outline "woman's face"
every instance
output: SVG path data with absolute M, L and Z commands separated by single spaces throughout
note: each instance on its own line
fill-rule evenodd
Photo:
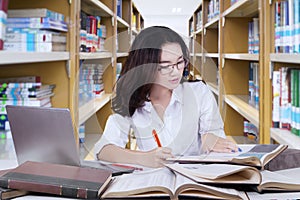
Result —
M 156 83 L 161 85 L 171 90 L 176 88 L 180 83 L 182 77 L 185 64 L 185 62 L 182 51 L 181 46 L 177 43 L 167 43 L 162 46 L 161 60 L 160 58 L 159 69 L 155 82 Z

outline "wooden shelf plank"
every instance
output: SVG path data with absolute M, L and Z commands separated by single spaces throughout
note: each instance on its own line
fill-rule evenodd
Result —
M 225 95 L 225 102 L 240 114 L 248 120 L 257 127 L 259 127 L 259 111 L 252 105 L 248 102 L 248 95 Z
M 127 52 L 118 52 L 116 56 L 119 57 L 125 57 L 129 55 L 129 53 Z
M 212 92 L 218 96 L 219 94 L 218 87 L 215 83 L 209 82 L 207 82 L 207 85 Z
M 132 28 L 132 34 L 137 35 L 138 33 L 139 32 L 135 29 L 137 28 Z
M 85 104 L 79 107 L 79 125 L 83 123 L 99 110 L 110 101 L 112 94 L 103 94 L 103 96 L 95 98 L 91 100 Z
M 233 5 L 223 12 L 222 16 L 225 17 L 252 17 L 258 14 L 258 0 L 239 0 L 239 1 L 233 4 Z
M 202 57 L 204 55 L 201 53 L 195 53 L 194 55 L 197 57 Z
M 223 54 L 223 58 L 228 59 L 244 60 L 255 61 L 259 61 L 259 54 L 251 54 L 243 53 L 237 54 L 233 54 L 229 53 L 231 54 Z
M 270 132 L 271 138 L 278 142 L 278 143 L 282 144 L 286 144 L 291 148 L 293 148 L 300 149 L 300 137 L 293 134 L 289 131 L 288 130 L 284 130 L 276 128 L 271 128 Z
M 117 17 L 117 27 L 122 28 L 129 28 L 130 27 L 128 23 L 123 19 L 119 17 Z
M 91 53 L 81 52 L 80 55 L 80 59 L 99 59 L 110 58 L 112 57 L 112 53 L 110 52 L 95 52 Z
M 105 17 L 112 17 L 114 15 L 113 11 L 100 1 L 98 0 L 81 0 L 81 9 L 87 13 L 95 15 L 97 15 Z
M 300 54 L 295 54 L 279 53 L 271 53 L 270 56 L 270 61 L 275 62 L 291 63 L 300 64 Z
M 219 54 L 217 53 L 206 53 L 204 54 L 206 57 L 217 58 L 219 57 Z
M 45 62 L 58 61 L 62 61 L 69 60 L 70 58 L 69 52 L 14 52 L 0 51 L 0 65 L 9 64 L 17 64 L 28 63 Z
M 203 31 L 202 27 L 198 29 L 194 32 L 194 34 L 198 34 L 202 33 L 202 29 Z
M 204 25 L 205 28 L 218 28 L 218 23 L 220 18 L 221 17 L 217 16 L 211 20 Z

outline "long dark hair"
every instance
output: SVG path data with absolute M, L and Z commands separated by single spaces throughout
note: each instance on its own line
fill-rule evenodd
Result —
M 148 101 L 148 97 L 153 83 L 158 72 L 158 64 L 160 63 L 161 51 L 162 46 L 167 43 L 178 43 L 181 47 L 184 59 L 189 63 L 189 52 L 187 47 L 181 36 L 169 28 L 160 26 L 154 26 L 142 30 L 136 37 L 131 47 L 126 61 L 121 71 L 120 76 L 116 84 L 115 95 L 112 100 L 112 108 L 114 112 L 122 115 L 123 116 L 132 116 L 136 110 L 144 105 L 145 101 Z

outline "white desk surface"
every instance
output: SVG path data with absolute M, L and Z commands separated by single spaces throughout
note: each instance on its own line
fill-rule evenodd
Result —
M 2 169 L 6 169 L 13 168 L 17 166 L 17 162 L 14 148 L 12 139 L 0 139 L 0 170 Z M 276 193 L 260 194 L 253 192 L 250 193 L 251 200 L 258 200 L 256 199 L 263 200 L 271 199 L 273 200 L 277 199 L 278 200 L 283 200 L 290 199 L 288 200 L 296 199 L 300 199 L 300 192 L 294 193 Z M 72 198 L 57 197 L 49 196 L 42 196 L 30 195 L 26 195 L 26 196 L 15 198 L 17 200 L 61 200 L 59 199 L 66 200 L 75 200 Z M 87 158 L 89 157 L 85 155 L 86 159 Z

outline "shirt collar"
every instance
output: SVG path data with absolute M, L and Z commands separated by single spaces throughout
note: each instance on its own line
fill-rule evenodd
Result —
M 169 106 L 170 105 L 174 105 L 172 104 L 178 103 L 183 104 L 183 90 L 182 85 L 181 83 L 178 87 L 173 90 L 170 102 Z M 143 109 L 147 111 L 148 112 L 150 112 L 152 108 L 152 105 L 150 101 L 145 101 L 145 106 L 144 104 Z

